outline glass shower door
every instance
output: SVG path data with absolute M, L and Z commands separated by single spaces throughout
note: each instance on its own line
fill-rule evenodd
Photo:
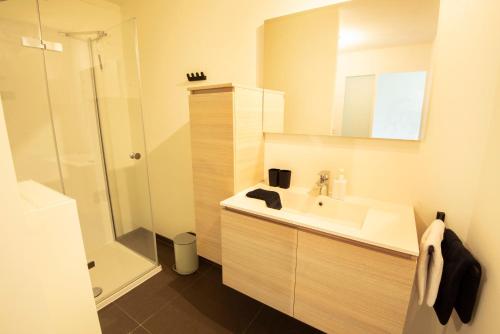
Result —
M 62 192 L 63 188 L 59 167 L 56 141 L 54 136 L 52 118 L 47 88 L 44 60 L 36 0 L 0 1 L 0 94 L 5 114 L 5 119 L 18 180 L 33 180 Z
M 156 262 L 155 239 L 153 228 L 145 143 L 141 104 L 141 96 L 138 64 L 136 31 L 135 20 L 132 19 L 105 31 L 96 39 L 91 42 L 91 48 L 94 65 L 96 92 L 99 108 L 99 118 L 107 176 L 109 188 L 116 240 L 133 250 Z
M 78 0 L 53 1 L 12 0 L 0 2 L 0 92 L 18 180 L 32 179 L 76 199 L 87 260 L 96 264 L 90 271 L 92 284 L 100 294 L 95 292 L 97 307 L 105 306 L 107 298 L 141 277 L 158 269 L 150 203 L 137 62 L 135 22 L 131 20 L 116 26 L 122 19 L 120 6 L 112 2 L 103 0 L 82 1 Z

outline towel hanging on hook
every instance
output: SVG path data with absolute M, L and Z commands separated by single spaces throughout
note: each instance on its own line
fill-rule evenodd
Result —
M 427 228 L 421 237 L 420 246 L 420 255 L 418 259 L 417 269 L 417 283 L 419 295 L 418 304 L 421 305 L 425 302 L 428 306 L 433 306 L 437 296 L 441 278 L 443 266 L 443 257 L 441 251 L 441 241 L 442 243 L 445 227 L 444 222 L 442 221 L 444 213 L 438 212 L 437 217 L 442 219 L 435 219 Z
M 447 228 L 444 233 L 444 237 L 441 246 L 443 255 L 444 265 L 437 298 L 433 306 L 436 313 L 441 324 L 445 325 L 448 321 L 452 313 L 454 308 L 463 324 L 471 321 L 474 308 L 477 303 L 480 281 L 481 283 L 482 269 L 480 264 L 472 254 L 463 244 L 459 238 L 452 230 Z

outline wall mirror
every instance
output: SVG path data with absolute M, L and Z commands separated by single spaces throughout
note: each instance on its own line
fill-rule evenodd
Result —
M 264 112 L 263 124 L 265 133 L 279 133 L 412 140 L 419 140 L 430 86 L 431 55 L 437 28 L 440 0 L 352 0 L 333 5 L 270 19 L 264 22 L 263 98 Z

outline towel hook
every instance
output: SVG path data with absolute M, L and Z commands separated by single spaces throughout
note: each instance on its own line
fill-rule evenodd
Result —
M 444 223 L 446 215 L 445 212 L 438 211 L 436 215 L 436 219 L 442 220 Z
M 436 219 L 440 220 L 444 222 L 445 220 L 446 215 L 445 212 L 439 211 L 438 211 L 436 215 Z M 433 254 L 434 250 L 434 248 L 431 244 L 428 249 L 428 253 L 429 255 Z

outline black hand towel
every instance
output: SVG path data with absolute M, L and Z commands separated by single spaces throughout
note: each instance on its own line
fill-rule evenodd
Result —
M 279 210 L 283 207 L 282 206 L 280 198 L 279 193 L 278 193 L 274 191 L 269 191 L 262 189 L 259 188 L 249 192 L 245 195 L 248 197 L 263 200 L 265 201 L 267 207 Z
M 481 266 L 468 250 L 464 246 L 456 234 L 451 229 L 445 229 L 444 236 L 441 246 L 444 263 L 443 272 L 437 297 L 434 308 L 441 324 L 445 325 L 448 321 L 454 306 L 462 322 L 466 323 L 470 321 L 476 298 L 481 276 Z

